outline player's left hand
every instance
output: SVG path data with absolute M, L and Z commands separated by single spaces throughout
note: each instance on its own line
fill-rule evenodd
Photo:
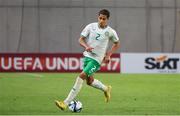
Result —
M 106 55 L 103 60 L 103 63 L 108 64 L 109 63 L 111 58 L 109 57 L 111 56 Z

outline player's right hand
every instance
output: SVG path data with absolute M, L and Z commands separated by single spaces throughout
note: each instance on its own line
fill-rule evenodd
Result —
M 84 49 L 88 52 L 92 52 L 93 49 L 95 49 L 91 47 L 87 47 Z

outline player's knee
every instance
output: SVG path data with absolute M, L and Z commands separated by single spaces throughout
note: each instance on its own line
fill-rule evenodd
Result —
M 85 74 L 87 73 L 81 72 L 79 76 L 80 78 L 84 80 L 85 78 L 86 80 L 87 75 Z
M 91 85 L 91 82 L 87 80 L 86 79 L 86 84 L 89 85 Z
M 86 81 L 87 85 L 91 85 L 94 80 L 95 79 L 91 76 L 87 78 Z

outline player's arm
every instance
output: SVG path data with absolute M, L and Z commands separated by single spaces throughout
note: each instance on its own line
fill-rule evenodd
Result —
M 114 42 L 110 50 L 108 51 L 106 56 L 111 57 L 111 55 L 117 51 L 120 46 L 120 42 L 118 41 L 119 42 Z
M 111 38 L 110 38 L 113 43 L 113 44 L 110 50 L 108 51 L 107 52 L 104 58 L 104 62 L 107 63 L 109 63 L 110 59 L 112 54 L 115 53 L 120 46 L 120 43 L 119 38 L 115 30 L 112 30 L 112 31 L 111 35 L 112 34 Z
M 104 58 L 104 63 L 109 63 L 110 59 L 112 54 L 116 52 L 120 46 L 120 42 L 118 41 L 116 42 L 114 42 L 110 50 L 108 51 L 107 52 Z
M 86 51 L 91 52 L 93 48 L 94 49 L 95 48 L 90 47 L 86 42 L 85 40 L 86 38 L 82 36 L 79 38 L 79 44 L 84 47 Z

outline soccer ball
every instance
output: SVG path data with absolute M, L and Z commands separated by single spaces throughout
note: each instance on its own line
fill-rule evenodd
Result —
M 82 108 L 82 103 L 80 101 L 74 100 L 73 101 L 72 100 L 68 106 L 70 111 L 71 110 L 73 112 L 81 112 Z

